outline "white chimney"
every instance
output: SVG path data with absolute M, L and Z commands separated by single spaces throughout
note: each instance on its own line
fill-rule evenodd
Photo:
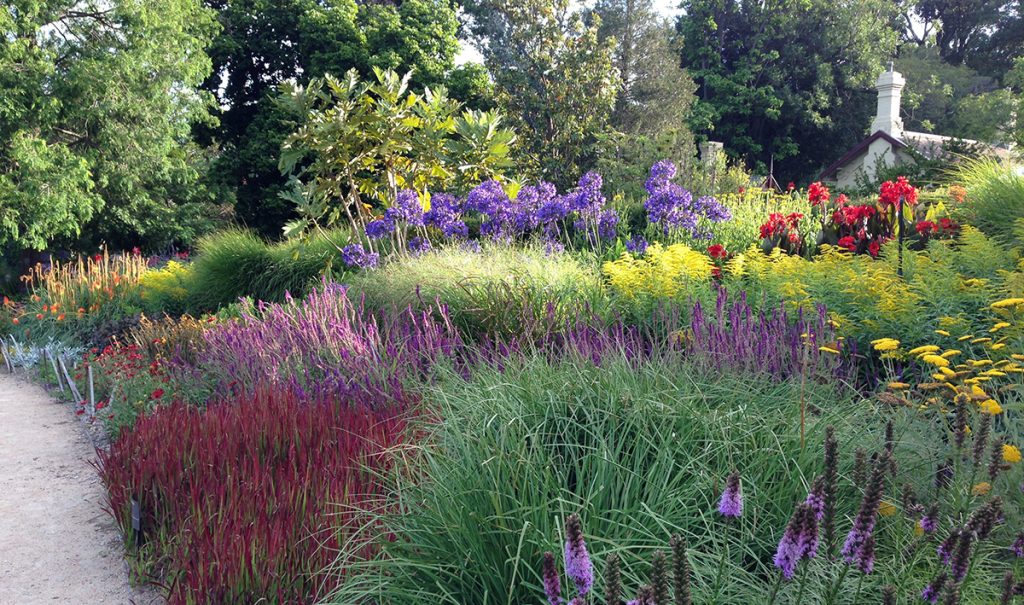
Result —
M 877 112 L 871 127 L 871 134 L 880 130 L 895 138 L 902 139 L 904 128 L 900 115 L 900 108 L 901 92 L 907 82 L 900 72 L 895 72 L 891 62 L 888 71 L 881 74 L 876 82 L 876 88 L 878 92 Z

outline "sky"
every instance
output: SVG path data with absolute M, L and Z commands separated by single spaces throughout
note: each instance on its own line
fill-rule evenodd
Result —
M 465 41 L 461 42 L 462 48 L 456 58 L 456 64 L 459 65 L 470 62 L 482 62 L 483 59 L 479 51 Z M 678 6 L 681 0 L 653 0 L 653 5 L 656 10 L 663 15 L 668 18 L 678 16 L 681 12 Z M 592 4 L 592 2 L 582 1 L 572 3 L 581 6 Z

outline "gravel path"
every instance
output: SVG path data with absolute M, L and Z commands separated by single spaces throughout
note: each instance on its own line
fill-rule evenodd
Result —
M 155 591 L 134 589 L 129 584 L 119 532 L 108 514 L 103 510 L 104 490 L 95 471 L 87 462 L 94 457 L 94 450 L 83 426 L 74 414 L 71 406 L 59 404 L 41 387 L 9 374 L 0 365 L 0 605 L 26 605 L 40 603 L 147 605 L 161 602 Z

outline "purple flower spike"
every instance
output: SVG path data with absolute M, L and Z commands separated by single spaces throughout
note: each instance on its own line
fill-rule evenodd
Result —
M 789 580 L 793 578 L 800 559 L 800 550 L 799 545 L 802 508 L 798 508 L 791 517 L 780 541 L 774 559 L 774 565 L 781 570 L 784 579 Z
M 579 595 L 586 595 L 591 589 L 593 582 L 593 569 L 583 536 L 582 526 L 578 515 L 572 514 L 566 521 L 566 532 L 567 536 L 564 549 L 565 574 L 570 578 L 576 587 Z
M 1024 558 L 1024 531 L 1019 532 L 1015 540 L 1009 549 L 1013 552 L 1016 557 L 1020 558 Z
M 947 577 L 947 573 L 944 571 L 940 571 L 938 575 L 922 590 L 921 597 L 924 601 L 932 604 L 936 604 L 946 583 Z
M 929 534 L 933 533 L 938 529 L 939 515 L 939 509 L 937 504 L 933 504 L 922 517 L 918 523 L 923 532 Z
M 722 494 L 718 507 L 718 512 L 722 515 L 728 518 L 737 518 L 741 516 L 743 511 L 743 497 L 739 472 L 734 469 L 727 479 L 726 487 Z
M 561 588 L 560 579 L 556 568 L 554 556 L 551 552 L 545 552 L 543 559 L 542 575 L 545 594 L 550 605 L 561 605 L 562 601 L 560 594 Z

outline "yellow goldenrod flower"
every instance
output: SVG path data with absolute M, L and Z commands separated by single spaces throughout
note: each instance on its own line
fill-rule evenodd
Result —
M 825 352 L 830 354 L 837 355 L 840 353 L 837 349 L 827 346 L 820 346 L 819 351 Z
M 891 389 L 898 390 L 909 389 L 910 385 L 906 383 L 900 382 L 890 382 L 887 386 Z
M 1005 444 L 1002 447 L 1002 457 L 1005 462 L 1012 464 L 1018 463 L 1022 461 L 1022 455 L 1020 450 L 1015 445 Z
M 986 414 L 995 415 L 1002 413 L 1002 409 L 999 403 L 992 399 L 987 400 L 982 402 L 979 407 L 981 412 Z
M 890 517 L 896 514 L 897 510 L 895 505 L 891 502 L 887 500 L 882 500 L 879 502 L 878 511 L 879 515 L 886 517 Z
M 975 367 L 980 367 L 992 364 L 993 362 L 987 359 L 981 360 L 969 360 L 968 363 Z
M 987 495 L 991 491 L 992 485 L 988 482 L 982 482 L 973 486 L 971 491 L 972 495 L 977 496 Z
M 922 345 L 908 351 L 908 355 L 917 355 L 929 353 L 933 353 L 939 350 L 940 347 L 933 345 Z
M 1009 327 L 1011 324 L 1007 322 L 997 322 L 988 332 L 996 332 L 1004 328 Z
M 1005 377 L 1006 373 L 999 370 L 994 370 L 989 370 L 982 373 L 982 376 L 999 377 Z
M 943 357 L 937 355 L 931 354 L 927 354 L 922 357 L 922 360 L 937 367 L 945 367 L 949 366 L 949 361 Z
M 947 377 L 951 377 L 956 376 L 956 372 L 952 370 L 947 367 L 940 367 L 939 370 L 943 375 Z
M 954 349 L 950 350 L 948 350 L 942 353 L 940 356 L 948 359 L 954 356 L 958 355 L 962 353 L 962 351 Z
M 991 342 L 992 339 L 988 337 L 980 337 L 970 340 L 971 344 L 979 344 Z
M 924 535 L 924 530 L 919 521 L 913 525 L 914 526 L 913 532 L 916 537 L 920 537 Z
M 999 350 L 1005 347 L 1005 343 L 996 343 L 991 346 L 992 351 L 993 350 Z
M 958 338 L 958 341 L 965 341 L 974 338 L 974 334 L 967 334 L 969 335 L 964 335 Z
M 935 334 L 943 336 L 948 337 L 951 335 L 948 331 L 939 329 L 938 329 L 934 331 Z
M 995 309 L 1012 307 L 1024 304 L 1024 298 L 1008 298 L 995 302 L 990 306 Z

